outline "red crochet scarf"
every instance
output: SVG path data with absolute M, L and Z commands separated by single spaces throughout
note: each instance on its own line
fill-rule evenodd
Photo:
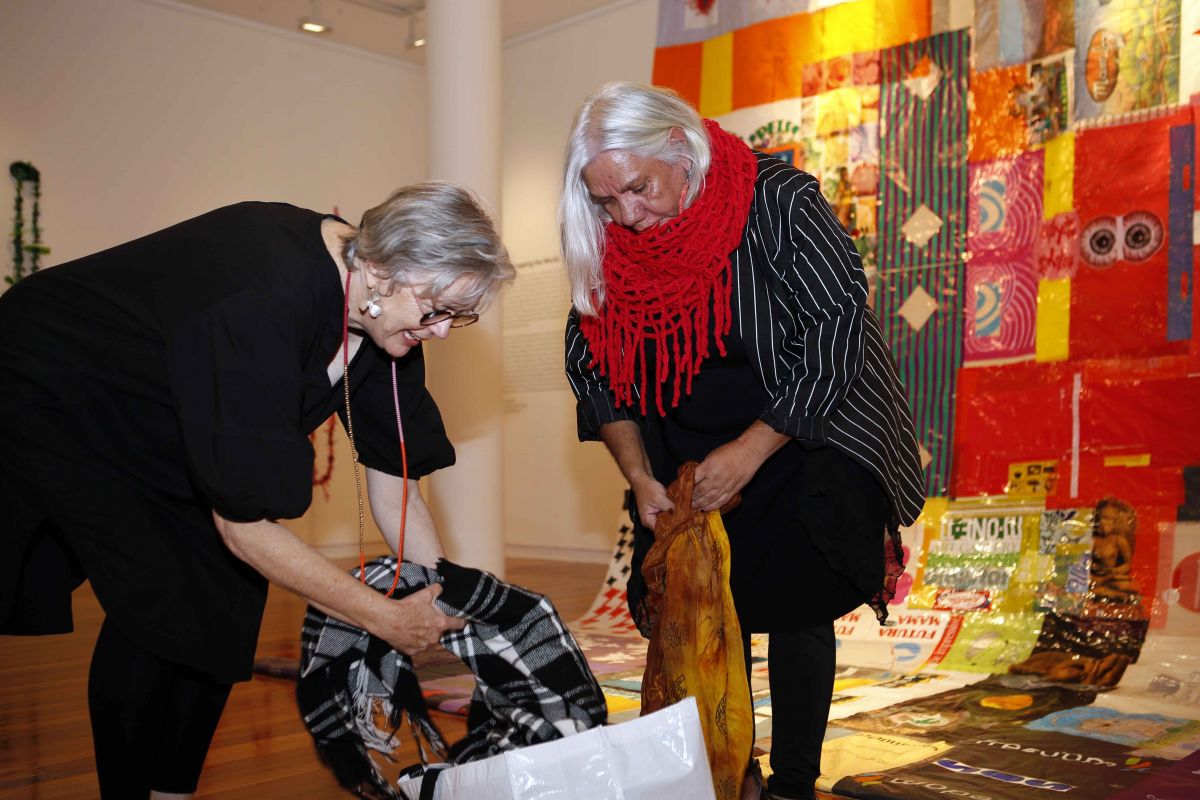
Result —
M 681 388 L 690 395 L 694 376 L 709 353 L 709 339 L 715 339 L 720 355 L 725 355 L 724 339 L 731 327 L 731 283 L 730 256 L 742 239 L 753 195 L 758 166 L 753 152 L 737 137 L 724 131 L 713 120 L 704 120 L 712 146 L 712 160 L 703 191 L 691 206 L 664 224 L 639 233 L 610 222 L 606 227 L 605 251 L 602 265 L 606 295 L 597 317 L 584 316 L 580 325 L 602 374 L 607 376 L 618 407 L 632 405 L 635 381 L 640 391 L 640 412 L 646 414 L 646 347 L 653 347 L 656 367 L 654 394 L 658 413 L 664 416 L 663 385 L 673 375 L 673 407 L 679 404 Z

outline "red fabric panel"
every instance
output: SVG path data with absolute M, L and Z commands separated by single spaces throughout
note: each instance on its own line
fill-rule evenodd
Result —
M 1002 366 L 960 369 L 958 374 L 952 484 L 952 497 L 1003 494 L 1007 482 L 1010 463 L 1059 459 L 1064 464 L 1069 457 L 1071 444 L 1071 410 L 1072 372 L 1067 364 L 1056 363 L 1044 364 L 1026 362 Z M 1060 468 L 1060 483 L 1065 473 Z
M 1059 477 L 1056 493 L 1046 500 L 1050 507 L 1086 506 L 1109 494 L 1135 504 L 1176 505 L 1182 501 L 1181 467 L 1200 461 L 1200 375 L 1190 371 L 1188 357 L 1050 364 L 1024 363 L 985 368 L 965 368 L 959 371 L 952 494 L 958 497 L 1004 493 L 1010 463 L 1058 459 Z M 1079 491 L 1074 497 L 1070 493 L 1073 375 L 1081 372 Z M 1149 455 L 1148 466 L 1105 465 L 1106 458 Z
M 1071 359 L 1162 355 L 1188 352 L 1188 342 L 1167 342 L 1166 335 L 1167 248 L 1166 235 L 1169 208 L 1170 126 L 1190 122 L 1190 110 L 1143 122 L 1082 131 L 1077 137 L 1074 192 L 1081 230 L 1081 260 L 1071 287 L 1070 349 Z M 1113 228 L 1118 234 L 1114 261 L 1099 267 L 1087 260 L 1091 226 L 1110 220 L 1129 225 L 1135 216 L 1150 216 L 1161 233 L 1160 245 L 1147 257 L 1128 245 L 1120 227 Z

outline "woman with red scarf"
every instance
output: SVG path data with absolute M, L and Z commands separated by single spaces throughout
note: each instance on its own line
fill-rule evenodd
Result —
M 812 798 L 832 690 L 835 659 L 833 620 L 866 601 L 882 621 L 901 568 L 898 526 L 914 522 L 924 502 L 924 480 L 908 405 L 874 313 L 867 305 L 868 287 L 858 252 L 821 195 L 816 179 L 778 159 L 753 151 L 667 89 L 615 82 L 585 101 L 577 115 L 567 148 L 560 211 L 562 247 L 574 299 L 566 330 L 566 371 L 576 396 L 580 440 L 603 440 L 630 484 L 635 535 L 634 569 L 629 588 L 631 611 L 640 621 L 645 587 L 639 571 L 659 513 L 672 507 L 665 488 L 685 461 L 697 461 L 694 508 L 712 511 L 740 493 L 741 505 L 723 517 L 731 541 L 731 586 L 749 657 L 749 632 L 768 633 L 773 723 L 770 786 L 764 797 Z

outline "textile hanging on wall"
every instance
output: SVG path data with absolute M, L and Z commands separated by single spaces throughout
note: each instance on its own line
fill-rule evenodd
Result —
M 1086 119 L 1173 104 L 1179 100 L 1180 34 L 1180 0 L 1076 0 L 1075 17 L 1075 119 Z
M 879 173 L 879 138 L 880 56 L 876 50 L 803 66 L 804 97 L 750 108 L 728 114 L 720 120 L 726 128 L 741 133 L 752 148 L 771 154 L 817 177 L 826 200 L 855 243 L 869 278 L 874 276 L 877 254 L 877 220 Z
M 975 0 L 975 46 L 976 68 L 982 71 L 997 67 L 1032 61 L 1074 48 L 1075 0 Z
M 1139 357 L 1187 352 L 1187 343 L 1168 336 L 1169 255 L 1172 216 L 1176 219 L 1177 234 L 1192 204 L 1189 196 L 1179 196 L 1176 202 L 1184 214 L 1172 214 L 1172 129 L 1192 127 L 1189 109 L 1157 119 L 1083 131 L 1076 136 L 1075 196 L 1080 228 L 1080 265 L 1072 282 L 1070 346 L 1071 358 Z M 1190 164 L 1187 160 L 1176 165 L 1183 181 Z M 1190 230 L 1184 248 L 1190 258 Z M 1147 169 L 1148 164 L 1162 165 L 1163 169 Z
M 1195 248 L 1194 201 L 1195 190 L 1194 183 L 1196 163 L 1196 141 L 1195 122 L 1173 125 L 1170 130 L 1170 160 L 1168 242 L 1167 335 L 1169 341 L 1192 340 Z
M 881 214 L 879 240 L 880 279 L 877 309 L 911 404 L 919 441 L 928 455 L 927 486 L 931 495 L 944 494 L 949 488 L 955 376 L 962 360 L 964 268 L 967 222 L 967 81 L 969 38 L 966 30 L 943 34 L 882 53 L 881 146 Z
M 1037 278 L 1034 266 L 1035 244 L 1042 223 L 1043 160 L 1041 151 L 1014 158 L 970 165 L 969 246 L 970 259 L 967 266 L 966 327 L 964 338 L 964 361 L 1030 356 L 1034 353 L 1036 320 Z
M 714 0 L 704 3 L 665 1 L 659 3 L 659 23 L 652 82 L 676 90 L 706 117 L 717 117 L 741 109 L 801 96 L 802 66 L 866 51 L 877 50 L 927 37 L 930 32 L 929 0 L 766 0 Z
M 981 369 L 964 369 L 959 373 L 955 440 L 955 497 L 1009 494 L 1009 478 L 1013 464 L 1036 461 L 1055 465 L 1057 480 L 1045 500 L 1054 507 L 1064 507 L 1115 492 L 1134 502 L 1167 505 L 1182 503 L 1181 471 L 1200 454 L 1200 428 L 1183 422 L 1197 411 L 1197 381 L 1186 357 L 1141 360 L 1012 364 Z
M 1070 124 L 1070 71 L 1066 55 L 1059 55 L 1038 62 L 998 68 L 971 74 L 971 91 L 973 98 L 970 139 L 970 161 L 975 162 L 1016 155 L 1042 145 L 1067 131 Z

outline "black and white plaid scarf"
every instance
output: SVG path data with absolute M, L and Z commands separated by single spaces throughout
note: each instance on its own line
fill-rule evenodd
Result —
M 367 747 L 389 755 L 397 746 L 395 732 L 406 712 L 424 761 L 430 760 L 425 743 L 442 760 L 457 764 L 488 757 L 504 751 L 560 738 L 606 723 L 605 698 L 578 645 L 547 598 L 501 581 L 490 574 L 442 560 L 436 571 L 405 561 L 394 598 L 399 599 L 438 581 L 444 589 L 435 603 L 445 614 L 468 620 L 465 629 L 444 634 L 440 642 L 467 665 L 478 679 L 468 717 L 468 734 L 450 749 L 430 718 L 409 657 L 360 629 L 332 618 L 309 606 L 301 636 L 301 665 L 297 693 L 302 716 L 322 756 L 344 787 L 373 789 L 385 797 L 401 797 L 372 762 Z M 390 556 L 366 563 L 366 583 L 385 593 L 394 579 L 397 558 Z M 391 730 L 381 730 L 376 723 L 382 717 Z

